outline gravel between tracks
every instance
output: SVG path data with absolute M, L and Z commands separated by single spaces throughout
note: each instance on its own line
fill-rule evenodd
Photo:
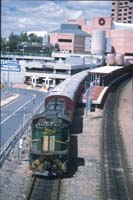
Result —
M 78 166 L 78 170 L 77 170 L 72 178 L 64 179 L 62 182 L 63 187 L 62 188 L 61 200 L 91 200 L 95 199 L 99 200 L 100 194 L 101 169 L 100 168 L 100 145 L 102 117 L 102 111 L 98 110 L 94 113 L 88 113 L 87 117 L 84 114 L 83 119 L 83 132 L 79 134 L 78 134 L 77 138 L 78 146 L 78 157 L 84 159 L 84 165 L 82 166 Z
M 83 116 L 83 129 L 82 133 L 76 134 L 77 138 L 78 152 L 78 157 L 82 158 L 85 162 L 79 164 L 78 168 L 73 177 L 63 179 L 62 182 L 62 189 L 61 187 L 62 192 L 60 196 L 60 200 L 99 200 L 100 198 L 101 169 L 100 152 L 100 141 L 102 133 L 101 134 L 102 118 L 102 111 L 97 109 L 95 113 L 89 113 Z M 26 199 L 26 195 L 30 186 L 31 182 L 31 173 L 28 168 L 27 153 L 23 154 L 23 161 L 18 165 L 17 158 L 17 146 L 10 156 L 11 160 L 9 162 L 7 159 L 0 171 L 1 180 L 0 183 L 0 200 L 22 200 Z M 128 158 L 129 164 L 131 170 L 131 174 L 133 177 L 133 150 L 132 146 L 133 142 L 133 131 L 132 108 L 132 87 L 130 81 L 125 87 L 123 91 L 122 91 L 119 108 L 119 119 L 122 132 L 122 136 L 124 140 Z M 24 141 L 28 144 L 28 140 Z

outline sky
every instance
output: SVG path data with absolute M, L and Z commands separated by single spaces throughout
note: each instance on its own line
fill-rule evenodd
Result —
M 82 1 L 84 0 L 79 1 L 73 0 L 74 1 L 66 0 L 48 0 L 50 1 L 42 0 L 2 0 L 1 17 L 1 36 L 4 37 L 9 37 L 10 33 L 12 32 L 15 34 L 20 34 L 21 32 L 34 31 L 45 31 L 50 32 L 55 30 L 59 28 L 61 23 L 66 23 L 68 18 L 69 19 L 87 19 L 89 25 L 90 23 L 91 25 L 91 19 L 95 16 L 110 16 L 111 14 L 111 1 Z

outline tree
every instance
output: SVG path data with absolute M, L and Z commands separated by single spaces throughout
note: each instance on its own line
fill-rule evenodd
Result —
M 6 38 L 2 38 L 1 36 L 1 50 L 2 52 L 6 52 L 7 40 Z
M 17 49 L 17 46 L 20 40 L 18 35 L 16 35 L 13 33 L 11 33 L 9 37 L 9 43 L 10 51 L 12 52 Z
M 28 42 L 29 39 L 28 38 L 27 32 L 21 32 L 20 37 L 20 42 Z
M 8 47 L 8 51 L 13 52 L 13 51 L 17 51 L 17 47 L 22 43 L 26 42 L 27 43 L 37 42 L 41 43 L 43 42 L 43 38 L 41 37 L 39 37 L 35 34 L 34 33 L 29 35 L 29 37 L 27 33 L 28 32 L 21 32 L 20 35 L 15 34 L 12 32 L 9 36 L 8 41 L 6 38 L 2 38 L 1 36 L 1 48 L 2 52 L 7 52 L 7 49 Z
M 39 36 L 35 35 L 37 34 L 32 33 L 30 35 L 29 33 L 28 40 L 28 41 L 32 43 L 33 42 L 42 43 L 43 41 L 43 37 Z

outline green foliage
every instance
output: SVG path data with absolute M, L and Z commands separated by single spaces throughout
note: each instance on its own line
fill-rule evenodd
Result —
M 29 42 L 32 42 L 30 43 L 35 42 L 42 43 L 43 42 L 43 38 L 41 37 L 39 37 L 33 33 L 31 35 L 30 33 L 28 40 L 29 38 Z
M 37 42 L 41 43 L 42 44 L 43 39 L 42 37 L 38 37 L 38 36 L 34 34 L 30 34 L 28 37 L 27 32 L 24 32 L 20 33 L 20 35 L 15 34 L 12 32 L 9 37 L 8 39 L 4 38 L 1 37 L 1 49 L 3 53 L 7 52 L 11 51 L 9 52 L 13 52 L 17 51 L 17 49 L 18 45 L 19 45 L 24 42 L 28 43 Z
M 9 37 L 9 43 L 10 51 L 12 52 L 17 49 L 17 45 L 20 40 L 20 37 L 19 36 L 14 34 L 15 33 L 11 33 Z

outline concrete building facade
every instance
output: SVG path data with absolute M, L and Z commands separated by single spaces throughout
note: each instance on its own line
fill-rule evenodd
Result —
M 60 45 L 59 46 L 60 51 L 70 52 L 71 53 L 84 53 L 85 49 L 85 41 L 86 37 L 91 37 L 91 35 L 90 35 L 82 30 L 81 31 L 81 26 L 77 24 L 61 24 L 61 25 L 60 29 L 53 31 L 55 32 L 50 33 L 50 43 L 54 45 L 56 44 Z
M 133 1 L 131 0 L 126 1 L 124 0 L 122 1 L 112 1 L 112 20 L 116 22 L 131 23 L 133 23 Z
M 99 17 L 94 17 L 92 21 L 92 25 L 87 25 L 86 20 L 76 20 L 76 19 L 72 21 L 73 20 L 68 20 L 68 22 L 72 22 L 71 21 L 76 24 L 81 24 L 82 21 L 82 30 L 92 35 L 92 34 L 94 30 L 99 31 L 99 30 L 104 31 L 105 31 L 106 40 L 110 39 L 112 48 L 111 53 L 122 54 L 130 56 L 133 56 L 133 24 L 129 23 L 128 24 L 124 23 L 113 22 L 111 17 L 107 17 L 97 16 Z M 132 3 L 131 4 L 132 6 Z

